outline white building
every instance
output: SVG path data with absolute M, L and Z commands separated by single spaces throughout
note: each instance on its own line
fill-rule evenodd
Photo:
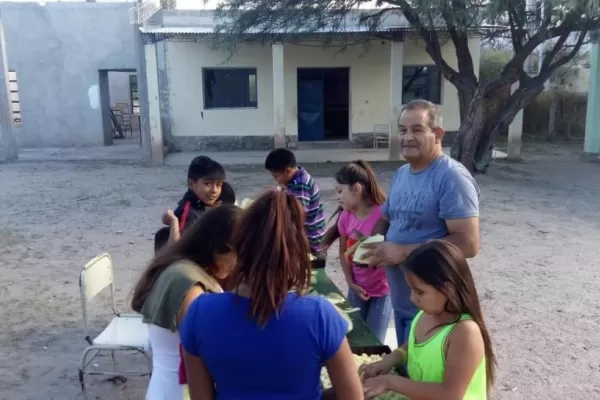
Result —
M 374 125 L 388 125 L 394 133 L 399 111 L 403 104 L 416 97 L 428 99 L 440 105 L 447 132 L 457 131 L 459 124 L 459 113 L 456 89 L 443 78 L 425 50 L 425 43 L 414 34 L 403 16 L 388 17 L 379 33 L 368 32 L 356 24 L 349 23 L 343 37 L 359 39 L 364 43 L 344 49 L 325 44 L 324 38 L 333 33 L 323 32 L 307 34 L 299 43 L 240 43 L 234 53 L 213 47 L 214 20 L 211 11 L 196 11 L 160 10 L 141 29 L 147 38 L 145 48 L 151 134 L 154 146 L 164 137 L 177 150 L 259 150 L 277 147 L 319 146 L 321 142 L 334 142 L 338 145 L 373 146 Z M 476 71 L 479 70 L 480 38 L 473 36 L 469 43 Z M 456 68 L 455 48 L 449 39 L 441 49 L 448 63 Z M 160 125 L 168 121 L 168 129 Z

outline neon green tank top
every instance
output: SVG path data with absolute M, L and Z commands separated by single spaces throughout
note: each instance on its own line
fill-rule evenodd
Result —
M 443 383 L 446 362 L 445 357 L 445 346 L 446 340 L 456 324 L 451 324 L 443 327 L 424 343 L 415 343 L 415 329 L 424 312 L 420 311 L 412 322 L 409 336 L 408 347 L 408 360 L 407 364 L 408 374 L 411 380 L 423 382 L 439 383 Z M 487 400 L 486 361 L 484 356 L 469 384 L 463 400 Z M 459 320 L 471 319 L 471 315 L 463 314 Z

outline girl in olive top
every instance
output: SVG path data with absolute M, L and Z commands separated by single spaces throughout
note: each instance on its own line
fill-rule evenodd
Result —
M 158 253 L 138 281 L 133 292 L 132 309 L 142 314 L 144 322 L 148 324 L 149 343 L 152 349 L 153 369 L 145 400 L 181 400 L 188 398 L 187 387 L 181 377 L 180 342 L 178 332 L 180 323 L 185 316 L 192 301 L 200 295 L 223 292 L 222 286 L 231 271 L 235 257 L 232 248 L 233 230 L 242 212 L 238 207 L 229 205 L 211 209 L 176 242 L 168 246 Z
M 489 335 L 484 323 L 476 289 L 467 261 L 457 247 L 440 239 L 427 243 L 414 250 L 404 262 L 405 276 L 411 290 L 411 299 L 420 310 L 412 322 L 408 343 L 385 357 L 381 361 L 363 366 L 359 371 L 365 380 L 364 385 L 365 397 L 369 399 L 388 391 L 399 393 L 413 399 L 442 399 L 487 400 L 495 375 L 495 360 Z M 388 374 L 394 366 L 406 366 L 408 378 Z

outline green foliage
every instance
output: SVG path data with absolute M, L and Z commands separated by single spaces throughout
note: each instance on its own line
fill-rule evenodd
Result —
M 482 82 L 487 82 L 501 75 L 504 67 L 511 58 L 511 53 L 506 50 L 488 50 L 481 53 L 480 62 L 480 67 L 479 80 Z

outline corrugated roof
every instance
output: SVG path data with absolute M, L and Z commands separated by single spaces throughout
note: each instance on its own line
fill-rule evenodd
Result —
M 143 33 L 159 35 L 209 35 L 213 33 L 217 24 L 214 10 L 160 10 L 140 29 Z M 329 34 L 350 34 L 389 33 L 414 30 L 404 16 L 399 13 L 392 13 L 383 18 L 378 29 L 374 31 L 359 21 L 364 12 L 377 10 L 359 10 L 346 16 L 342 26 L 326 27 L 316 30 L 301 32 L 286 32 L 285 30 L 268 32 L 272 34 L 312 35 Z M 247 35 L 263 33 L 260 29 L 246 31 Z M 440 31 L 446 30 L 445 24 L 440 24 Z M 494 29 L 494 26 L 480 26 L 484 29 Z

